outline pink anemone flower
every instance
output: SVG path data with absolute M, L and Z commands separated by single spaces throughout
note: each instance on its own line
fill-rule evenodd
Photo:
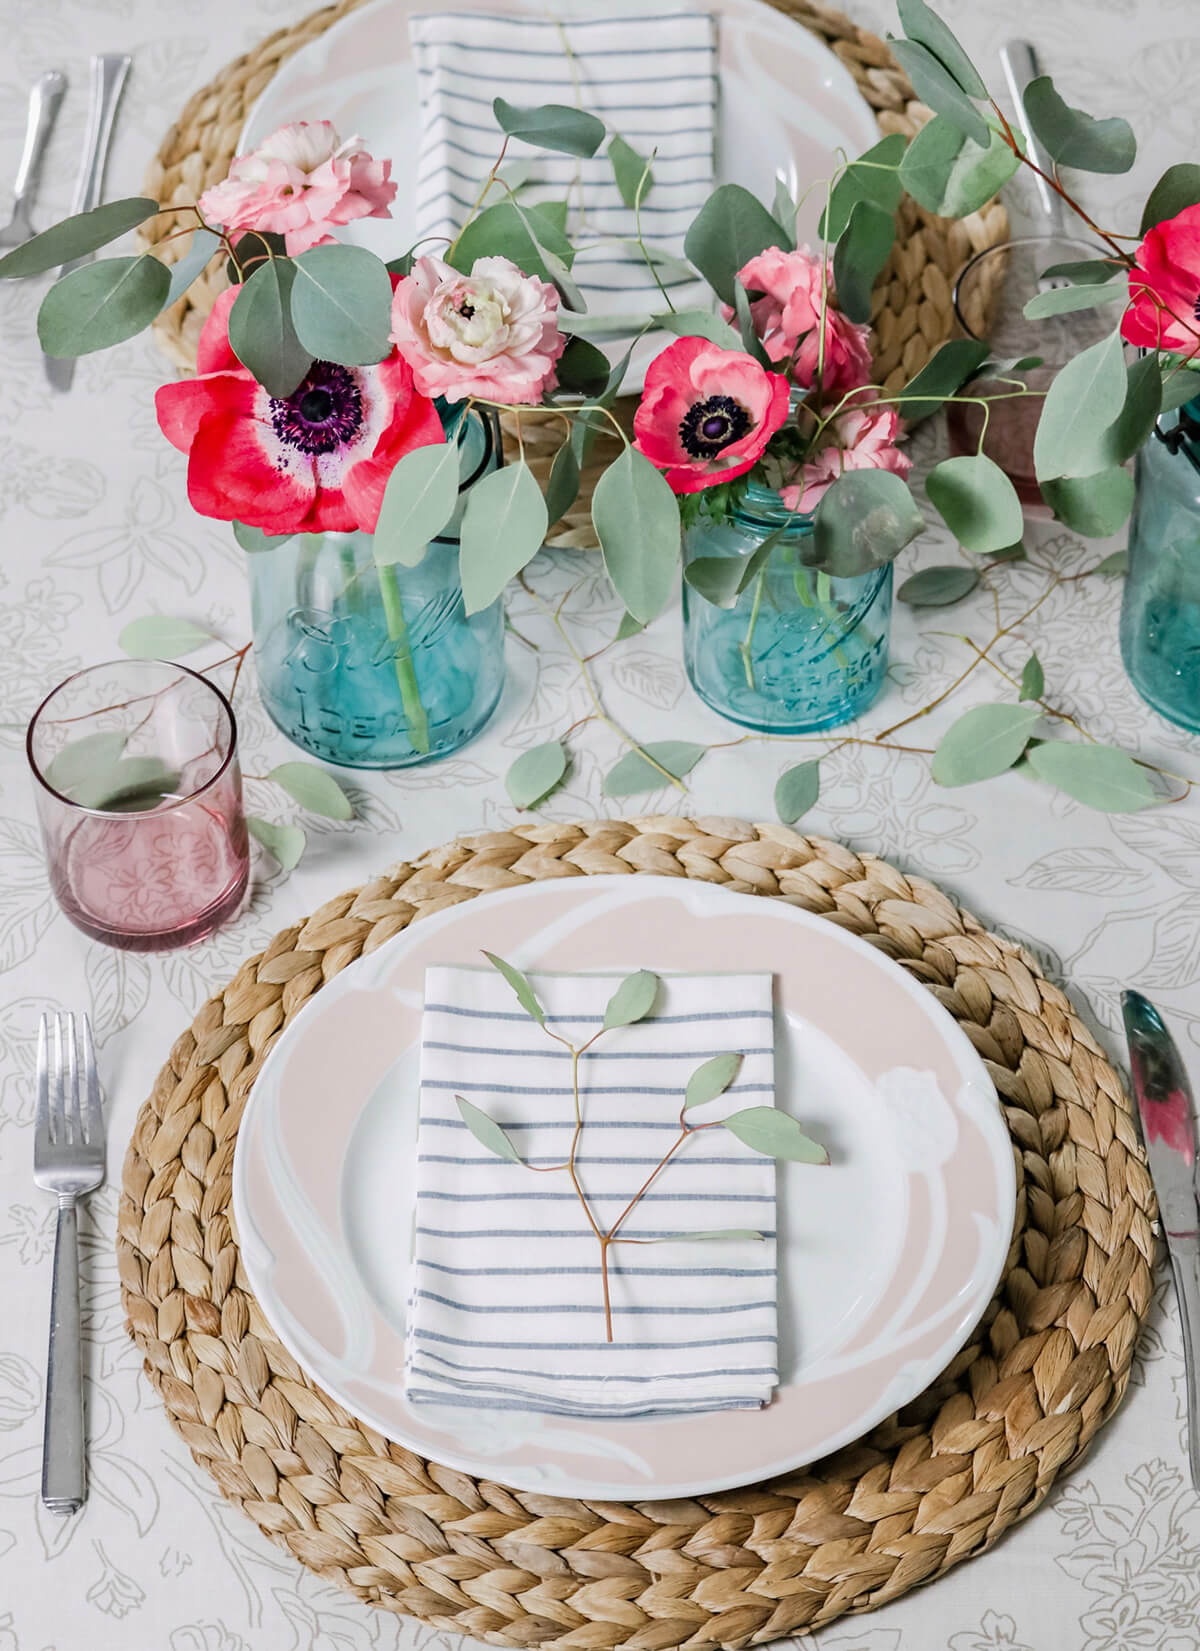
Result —
M 789 386 L 784 376 L 766 371 L 746 353 L 724 349 L 702 338 L 683 337 L 669 345 L 651 362 L 646 374 L 645 387 L 634 418 L 635 447 L 662 472 L 675 494 L 693 493 L 743 474 L 752 468 L 789 414 Z

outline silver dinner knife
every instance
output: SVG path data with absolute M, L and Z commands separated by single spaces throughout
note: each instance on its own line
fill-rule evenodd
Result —
M 1174 1276 L 1182 1324 L 1187 1396 L 1189 1457 L 1193 1486 L 1200 1491 L 1200 1230 L 1196 1185 L 1198 1142 L 1192 1091 L 1180 1055 L 1158 1011 L 1139 992 L 1128 990 L 1122 994 L 1122 1008 L 1130 1055 L 1133 1087 L 1159 1209 L 1160 1223 Z
M 101 203 L 104 175 L 118 103 L 132 59 L 124 54 L 104 54 L 91 58 L 90 99 L 84 152 L 72 210 L 73 214 L 89 211 Z M 48 381 L 55 390 L 69 391 L 74 378 L 75 358 L 58 358 L 43 354 L 43 361 Z M 60 267 L 58 279 L 89 260 L 82 258 Z

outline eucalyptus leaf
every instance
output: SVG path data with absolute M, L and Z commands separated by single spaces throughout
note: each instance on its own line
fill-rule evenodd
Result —
M 627 612 L 623 614 L 614 639 L 615 643 L 626 640 L 641 633 L 646 627 L 646 622 L 635 619 L 632 615 Z
M 445 255 L 445 261 L 461 272 L 469 273 L 477 258 L 485 256 L 502 256 L 508 258 L 527 274 L 535 274 L 548 281 L 554 280 L 539 248 L 544 248 L 569 269 L 574 260 L 574 249 L 564 233 L 544 207 L 526 206 L 519 208 L 511 198 L 485 208 L 467 224 Z
M 1122 276 L 1103 284 L 1084 284 L 1049 288 L 1034 295 L 1026 302 L 1023 312 L 1028 320 L 1039 320 L 1056 315 L 1100 307 L 1108 304 L 1128 302 L 1129 286 L 1126 276 Z
M 509 963 L 495 954 L 485 950 L 483 954 L 489 962 L 502 976 L 513 991 L 525 1012 L 540 1025 L 544 1025 L 545 1013 L 525 975 Z
M 955 787 L 992 778 L 1012 768 L 1020 759 L 1042 714 L 1038 706 L 1002 703 L 977 706 L 960 716 L 941 739 L 932 758 L 931 771 L 934 781 L 941 786 Z
M 963 217 L 981 209 L 1014 174 L 1021 161 L 999 133 L 991 132 L 985 145 L 964 134 L 954 122 L 938 114 L 917 133 L 902 160 L 898 176 L 903 187 L 921 205 L 942 216 Z
M 188 249 L 176 263 L 170 266 L 170 281 L 163 308 L 168 309 L 181 298 L 203 271 L 221 246 L 220 238 L 210 230 L 198 227 L 193 233 Z
M 514 1164 L 523 1165 L 523 1160 L 507 1134 L 489 1115 L 457 1093 L 454 1098 L 461 1117 L 470 1132 L 483 1147 L 494 1155 Z
M 924 46 L 938 59 L 964 93 L 973 98 L 987 99 L 987 88 L 974 65 L 950 28 L 923 0 L 898 0 L 898 9 L 901 25 L 907 38 Z
M 763 1241 L 763 1234 L 757 1231 L 748 1229 L 715 1229 L 675 1234 L 666 1239 L 654 1240 L 650 1242 L 697 1242 L 721 1240 L 752 1240 Z
M 102 350 L 129 339 L 148 326 L 162 308 L 170 287 L 170 275 L 166 266 L 148 253 L 138 256 L 89 262 L 60 278 L 45 294 L 37 318 L 38 339 L 45 354 L 54 357 L 76 357 Z
M 829 1157 L 825 1148 L 812 1140 L 803 1132 L 795 1119 L 773 1107 L 760 1106 L 742 1110 L 723 1120 L 724 1127 L 746 1146 L 763 1155 L 786 1160 L 814 1164 L 829 1164 Z
M 269 781 L 277 784 L 307 811 L 344 822 L 353 818 L 353 809 L 349 799 L 336 779 L 326 770 L 312 763 L 297 760 L 285 762 L 274 767 L 266 776 Z
M 469 490 L 460 532 L 460 567 L 464 607 L 469 615 L 483 610 L 499 597 L 507 584 L 543 547 L 549 523 L 546 503 L 529 467 L 522 461 L 486 475 Z
M 945 342 L 905 387 L 896 410 L 910 427 L 937 412 L 942 402 L 956 391 L 979 370 L 989 356 L 989 345 L 984 341 L 962 339 Z
M 231 285 L 242 283 L 258 268 L 273 256 L 280 259 L 287 259 L 286 235 L 272 231 L 252 230 L 243 234 L 238 242 L 236 263 L 231 257 L 226 260 L 226 276 Z
M 1064 279 L 1078 285 L 1102 285 L 1110 282 L 1123 267 L 1113 259 L 1096 259 L 1060 263 L 1051 266 L 1042 272 L 1042 279 Z
M 1125 400 L 1127 383 L 1122 342 L 1119 332 L 1114 332 L 1071 359 L 1057 374 L 1047 393 L 1034 438 L 1035 469 L 1039 482 L 1064 476 L 1076 477 L 1092 475 L 1102 467 L 1107 455 L 1103 440 Z
M 724 349 L 737 351 L 741 348 L 741 342 L 738 334 L 729 323 L 710 311 L 699 309 L 688 309 L 679 311 L 656 314 L 651 318 L 654 326 L 682 337 L 702 337 Z
M 545 496 L 547 509 L 548 521 L 552 524 L 560 520 L 575 502 L 579 494 L 581 482 L 581 469 L 572 444 L 569 440 L 562 443 L 555 456 L 548 479 Z
M 560 307 L 557 317 L 559 329 L 564 334 L 588 338 L 613 339 L 624 339 L 630 334 L 645 331 L 654 326 L 654 318 L 649 313 L 623 312 L 595 314 L 579 313 Z M 549 280 L 535 255 L 532 267 L 534 273 L 539 273 Z
M 411 249 L 393 259 L 387 260 L 385 266 L 390 274 L 406 277 L 412 272 L 416 254 Z
M 620 238 L 617 244 L 636 255 L 651 266 L 664 285 L 677 285 L 687 282 L 696 282 L 698 278 L 696 271 L 684 260 L 648 243 L 640 243 L 635 239 Z
M 588 307 L 581 290 L 573 280 L 570 272 L 574 254 L 564 257 L 547 244 L 542 232 L 542 223 L 549 222 L 552 206 L 559 203 L 544 203 L 538 212 L 514 198 L 509 203 L 527 232 L 538 263 L 558 290 L 565 304 L 576 313 L 586 312 Z M 554 232 L 559 237 L 565 240 L 566 203 L 562 202 L 562 223 L 554 222 Z
M 689 562 L 684 570 L 684 577 L 689 586 L 714 605 L 730 609 L 758 575 L 778 543 L 789 530 L 786 524 L 768 534 L 748 557 L 732 556 L 700 557 Z
M 1161 413 L 1165 414 L 1176 410 L 1200 394 L 1200 372 L 1185 365 L 1180 365 L 1180 357 L 1165 354 L 1159 361 L 1162 385 Z
M 730 1052 L 717 1055 L 707 1060 L 694 1070 L 688 1080 L 685 1091 L 684 1110 L 705 1104 L 725 1092 L 733 1083 L 743 1063 L 744 1057 L 741 1052 Z
M 1128 754 L 1116 748 L 1100 744 L 1053 740 L 1037 744 L 1029 751 L 1028 762 L 1036 775 L 1086 806 L 1101 812 L 1116 813 L 1136 812 L 1154 805 L 1158 800 L 1147 774 Z
M 431 541 L 439 536 L 457 507 L 460 476 L 460 454 L 456 443 L 422 445 L 405 453 L 395 465 L 388 479 L 372 543 L 375 565 L 382 567 L 397 564 L 409 568 L 419 565 Z
M 588 159 L 596 153 L 605 135 L 605 123 L 594 115 L 566 105 L 548 104 L 531 107 L 514 106 L 498 95 L 493 101 L 493 112 L 500 127 L 506 134 L 541 148 Z
M 1143 236 L 1156 225 L 1174 217 L 1187 208 L 1200 203 L 1200 165 L 1192 163 L 1178 163 L 1168 168 L 1152 189 L 1142 213 L 1139 232 Z
M 980 554 L 992 554 L 1020 539 L 1023 531 L 1023 509 L 1011 480 L 995 462 L 983 453 L 950 458 L 935 465 L 926 479 L 927 495 L 950 530 L 965 548 Z
M 1163 388 L 1157 358 L 1149 353 L 1130 364 L 1126 372 L 1126 390 L 1124 403 L 1105 439 L 1112 464 L 1120 464 L 1137 452 L 1149 437 L 1162 411 Z
M 1129 565 L 1129 556 L 1127 551 L 1117 551 L 1105 557 L 1096 567 L 1094 571 L 1104 577 L 1122 577 L 1128 573 Z
M 893 214 L 867 200 L 861 200 L 854 205 L 846 227 L 834 250 L 833 273 L 839 308 L 854 322 L 864 323 L 870 320 L 872 288 L 890 255 L 895 236 L 895 219 Z
M 561 781 L 566 771 L 567 757 L 563 746 L 555 739 L 525 751 L 518 756 L 509 768 L 505 777 L 505 785 L 511 799 L 518 808 L 530 809 L 547 796 Z
M 228 318 L 229 343 L 236 356 L 273 398 L 287 398 L 298 388 L 312 365 L 313 356 L 300 342 L 291 318 L 291 298 L 297 267 L 289 260 L 272 259 L 262 263 L 240 288 Z
M 615 797 L 624 797 L 658 790 L 667 782 L 660 770 L 665 769 L 673 778 L 682 779 L 706 753 L 707 747 L 687 741 L 646 742 L 637 749 L 626 752 L 606 775 L 603 782 L 604 794 Z M 647 755 L 654 759 L 653 763 L 646 760 Z
M 986 565 L 992 567 L 1012 561 L 1018 561 L 1026 559 L 1026 552 L 1023 542 L 1019 542 L 994 553 Z
M 779 778 L 774 789 L 774 804 L 778 818 L 785 824 L 790 825 L 807 813 L 817 802 L 820 794 L 820 773 L 819 760 L 813 759 L 788 768 Z
M 903 134 L 889 134 L 850 163 L 834 183 L 826 210 L 822 214 L 818 227 L 818 235 L 825 242 L 836 242 L 845 230 L 854 206 L 861 201 L 868 201 L 892 215 L 897 210 L 904 191 L 898 170 L 908 143 Z
M 1045 688 L 1044 670 L 1036 652 L 1031 654 L 1023 669 L 1020 687 L 1020 700 L 1025 701 L 1037 701 L 1043 697 Z
M 248 553 L 254 553 L 272 550 L 288 542 L 295 534 L 268 535 L 261 529 L 234 520 L 231 524 L 235 539 L 241 548 Z
M 740 279 L 734 278 L 734 308 L 743 348 L 746 353 L 767 371 L 773 371 L 773 364 L 757 335 L 754 324 L 750 300 Z
M 963 599 L 973 591 L 979 582 L 978 571 L 961 563 L 928 567 L 912 575 L 900 585 L 896 593 L 898 600 L 913 607 L 935 607 L 951 605 Z
M 684 250 L 687 258 L 726 303 L 733 304 L 733 279 L 750 260 L 768 248 L 779 244 L 779 225 L 757 198 L 740 185 L 730 183 L 718 186 L 704 203 L 685 235 Z
M 277 824 L 253 815 L 246 815 L 246 824 L 250 833 L 276 860 L 283 870 L 290 871 L 299 863 L 306 846 L 306 836 L 302 829 L 292 824 Z
M 122 757 L 106 770 L 97 766 L 86 778 L 80 777 L 73 786 L 72 799 L 79 807 L 110 812 L 130 813 L 151 811 L 164 800 L 174 798 L 181 782 L 181 774 L 165 764 L 159 756 Z
M 1088 477 L 1046 480 L 1040 484 L 1040 492 L 1056 518 L 1075 531 L 1087 537 L 1106 537 L 1117 531 L 1130 515 L 1135 497 L 1134 477 L 1124 468 L 1114 467 Z
M 1066 105 L 1048 76 L 1040 76 L 1024 88 L 1023 99 L 1025 113 L 1035 134 L 1052 159 L 1059 165 L 1102 174 L 1120 174 L 1131 170 L 1136 154 L 1136 141 L 1129 123 L 1118 117 L 1097 120 L 1083 111 Z
M 59 751 L 44 770 L 44 779 L 57 792 L 75 801 L 76 787 L 93 789 L 101 777 L 110 773 L 123 754 L 129 736 L 125 731 L 104 731 L 85 735 L 70 742 Z
M 651 971 L 640 970 L 624 978 L 609 1000 L 604 1015 L 604 1029 L 609 1030 L 638 1023 L 651 1013 L 661 984 L 659 976 Z
M 626 207 L 633 209 L 645 200 L 652 186 L 653 176 L 648 162 L 621 136 L 614 134 L 608 144 L 606 152 L 611 165 L 618 190 Z
M 647 623 L 663 609 L 674 587 L 681 540 L 679 509 L 674 495 L 662 474 L 633 448 L 627 447 L 601 475 L 592 494 L 591 516 L 609 577 L 629 613 Z
M 119 635 L 118 642 L 124 652 L 134 658 L 160 660 L 174 660 L 193 652 L 214 640 L 212 634 L 185 619 L 163 615 L 147 615 L 126 623 Z
M 772 215 L 779 226 L 781 234 L 780 245 L 785 250 L 794 250 L 796 245 L 796 222 L 798 214 L 798 207 L 786 182 L 782 176 L 777 175 L 772 205 Z
M 14 279 L 38 275 L 91 254 L 161 211 L 158 202 L 147 197 L 136 197 L 106 203 L 89 211 L 69 217 L 27 240 L 0 257 L 0 279 Z
M 565 389 L 588 397 L 602 394 L 607 385 L 612 366 L 601 350 L 581 337 L 571 337 L 557 363 L 558 383 Z
M 813 565 L 836 577 L 853 577 L 887 563 L 924 530 L 924 522 L 909 490 L 898 476 L 881 470 L 864 470 L 844 473 L 828 488 L 815 509 L 813 528 Z
M 292 260 L 295 276 L 291 294 L 292 321 L 300 343 L 314 358 L 346 365 L 362 365 L 378 363 L 390 353 L 391 278 L 383 261 L 364 247 L 337 243 L 312 247 Z
M 893 54 L 908 75 L 918 98 L 937 114 L 944 117 L 984 149 L 990 144 L 989 129 L 983 117 L 948 69 L 926 46 L 915 41 L 897 39 L 889 34 L 888 42 Z

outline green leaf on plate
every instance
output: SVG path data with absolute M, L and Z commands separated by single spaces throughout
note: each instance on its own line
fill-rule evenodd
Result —
M 811 809 L 818 800 L 820 792 L 819 760 L 814 759 L 790 767 L 781 774 L 774 789 L 774 804 L 778 818 L 785 824 L 791 825 Z
M 723 1120 L 723 1125 L 741 1142 L 760 1154 L 785 1160 L 814 1164 L 829 1164 L 829 1157 L 826 1149 L 805 1134 L 795 1119 L 773 1107 L 759 1106 L 743 1110 Z
M 826 491 L 815 509 L 813 531 L 814 565 L 836 577 L 854 577 L 892 560 L 903 548 L 923 531 L 925 525 L 909 490 L 898 476 L 881 470 L 864 470 L 843 473 Z
M 1020 686 L 1020 700 L 1025 701 L 1039 701 L 1044 695 L 1045 683 L 1044 670 L 1036 652 L 1031 654 L 1023 669 Z
M 567 757 L 563 746 L 557 741 L 550 741 L 521 753 L 510 766 L 505 777 L 505 785 L 511 799 L 518 808 L 530 809 L 547 796 L 561 781 L 566 771 Z
M 952 564 L 928 567 L 912 575 L 900 585 L 896 593 L 898 600 L 915 607 L 934 607 L 950 605 L 963 599 L 974 590 L 979 581 L 978 570 L 962 564 Z
M 497 255 L 508 258 L 527 274 L 535 274 L 548 281 L 555 279 L 541 254 L 543 248 L 570 270 L 575 255 L 573 247 L 547 206 L 526 206 L 519 209 L 516 202 L 509 199 L 485 208 L 467 224 L 456 242 L 445 255 L 446 261 L 461 272 L 469 273 L 478 257 Z
M 834 249 L 833 274 L 839 307 L 852 321 L 863 323 L 870 320 L 872 289 L 890 254 L 895 236 L 895 219 L 893 214 L 867 200 L 861 200 L 854 205 L 846 227 Z
M 647 197 L 653 184 L 653 175 L 648 162 L 621 136 L 615 134 L 610 140 L 606 151 L 620 195 L 626 207 L 632 209 L 641 204 Z
M 694 1070 L 687 1082 L 685 1093 L 684 1110 L 705 1104 L 725 1092 L 733 1083 L 743 1063 L 744 1057 L 741 1052 L 730 1052 L 717 1055 L 707 1060 Z
M 1037 293 L 1026 302 L 1023 312 L 1028 320 L 1037 320 L 1056 315 L 1100 307 L 1108 304 L 1128 302 L 1129 286 L 1127 277 L 1123 274 L 1103 284 L 1089 283 L 1056 287 Z
M 904 388 L 896 409 L 910 427 L 937 412 L 943 401 L 959 389 L 988 359 L 991 350 L 985 341 L 960 339 L 945 342 Z
M 214 640 L 211 634 L 185 619 L 163 615 L 150 615 L 135 619 L 124 626 L 119 635 L 118 644 L 129 657 L 144 659 L 171 660 L 183 657 Z
M 228 317 L 229 344 L 235 355 L 272 397 L 287 398 L 298 388 L 313 363 L 313 355 L 299 342 L 291 316 L 291 296 L 297 268 L 290 260 L 271 259 L 260 264 L 241 287 Z
M 1086 537 L 1106 537 L 1118 530 L 1131 513 L 1135 492 L 1134 478 L 1126 469 L 1114 467 L 1088 477 L 1047 480 L 1040 484 L 1040 491 L 1056 519 Z
M 592 495 L 591 516 L 609 577 L 629 613 L 647 623 L 661 611 L 674 589 L 679 559 L 681 534 L 678 504 L 664 476 L 640 453 L 628 446 L 600 476 Z
M 292 260 L 295 276 L 291 293 L 291 319 L 301 345 L 316 359 L 347 365 L 367 365 L 381 361 L 392 351 L 389 337 L 392 293 L 391 278 L 382 260 L 365 248 L 341 243 L 313 246 Z
M 171 284 L 169 270 L 156 257 L 146 254 L 132 257 L 102 260 L 86 264 L 61 277 L 46 293 L 39 310 L 37 324 L 38 338 L 45 355 L 72 358 L 95 352 L 127 340 L 148 326 L 162 308 Z
M 645 742 L 639 749 L 627 752 L 609 771 L 603 780 L 603 790 L 608 796 L 623 797 L 657 790 L 667 783 L 660 769 L 681 780 L 706 753 L 707 747 L 686 741 Z M 648 762 L 642 752 L 654 759 L 654 763 Z
M 462 1119 L 473 1136 L 484 1148 L 500 1158 L 519 1165 L 524 1164 L 520 1155 L 505 1131 L 486 1113 L 456 1093 L 455 1101 Z
M 123 731 L 108 731 L 86 735 L 70 742 L 59 751 L 44 770 L 44 778 L 53 789 L 76 802 L 76 787 L 92 791 L 101 777 L 110 774 L 122 756 L 129 736 Z
M 235 539 L 241 548 L 248 553 L 254 553 L 272 550 L 288 542 L 295 534 L 268 535 L 261 529 L 234 520 L 231 524 Z
M 1039 481 L 1061 477 L 1091 476 L 1104 467 L 1108 454 L 1103 440 L 1124 404 L 1127 382 L 1122 341 L 1116 330 L 1069 361 L 1056 375 L 1047 393 L 1034 438 L 1035 469 Z
M 730 183 L 718 186 L 704 203 L 685 235 L 684 250 L 687 258 L 726 303 L 733 304 L 733 280 L 748 261 L 769 247 L 779 245 L 780 226 L 757 198 L 740 185 Z
M 343 821 L 353 819 L 353 808 L 341 785 L 328 771 L 312 763 L 297 760 L 279 764 L 266 775 L 267 779 L 281 786 L 294 800 L 311 813 Z
M 543 546 L 549 523 L 545 500 L 529 467 L 522 460 L 485 476 L 469 490 L 460 532 L 460 569 L 465 610 L 469 615 L 483 610 L 498 598 L 511 578 L 524 567 Z
M 992 554 L 1020 540 L 1023 530 L 1022 506 L 1010 479 L 992 459 L 981 453 L 950 458 L 935 465 L 927 477 L 926 492 L 932 504 L 963 547 L 978 554 Z
M 818 225 L 818 235 L 823 241 L 836 242 L 845 230 L 854 206 L 864 200 L 894 215 L 904 193 L 898 169 L 907 147 L 907 139 L 901 134 L 889 134 L 848 165 L 832 187 L 828 206 Z
M 577 108 L 556 104 L 523 107 L 515 106 L 498 96 L 493 99 L 493 112 L 499 126 L 506 134 L 541 148 L 582 158 L 589 158 L 597 152 L 606 132 L 605 123 L 596 116 Z
M 997 776 L 1013 767 L 1020 759 L 1042 714 L 1040 707 L 1006 703 L 976 706 L 960 716 L 941 739 L 935 751 L 931 766 L 932 777 L 937 784 L 952 787 L 973 783 Z
M 1142 214 L 1139 233 L 1143 236 L 1156 225 L 1174 217 L 1189 206 L 1200 204 L 1200 165 L 1192 163 L 1179 163 L 1169 167 L 1151 190 Z
M 741 348 L 741 341 L 738 334 L 730 324 L 714 313 L 699 308 L 656 314 L 651 318 L 655 328 L 669 331 L 681 337 L 702 337 L 724 349 L 737 351 Z
M 1158 799 L 1147 774 L 1127 753 L 1107 745 L 1054 740 L 1040 743 L 1030 749 L 1028 763 L 1038 777 L 1053 785 L 1084 805 L 1099 811 L 1113 813 L 1137 812 L 1155 804 Z
M 652 1011 L 661 983 L 658 975 L 648 970 L 640 970 L 624 978 L 606 1005 L 603 1026 L 607 1030 L 638 1023 Z
M 495 954 L 485 950 L 483 954 L 489 962 L 503 977 L 515 994 L 522 1008 L 540 1025 L 544 1025 L 545 1013 L 528 980 L 522 972 Z
M 950 28 L 923 0 L 898 0 L 898 9 L 901 25 L 908 40 L 921 44 L 938 59 L 964 93 L 973 98 L 987 99 L 987 88 L 971 60 Z
M 1127 551 L 1117 551 L 1107 556 L 1099 563 L 1094 571 L 1099 574 L 1106 577 L 1120 577 L 1128 574 L 1129 564 L 1129 556 Z
M 946 66 L 924 45 L 915 41 L 897 39 L 890 35 L 886 38 L 893 54 L 908 75 L 918 98 L 937 114 L 944 117 L 983 148 L 988 146 L 990 139 L 989 129 L 983 117 Z
M 375 565 L 414 567 L 420 563 L 429 545 L 444 529 L 457 507 L 460 477 L 460 454 L 456 443 L 451 442 L 422 446 L 405 453 L 395 465 L 388 479 L 372 543 Z
M 560 447 L 555 456 L 547 482 L 545 497 L 549 522 L 553 524 L 561 519 L 576 501 L 580 491 L 581 473 L 579 462 L 572 443 L 567 439 Z
M 1020 160 L 998 133 L 991 133 L 986 146 L 963 133 L 955 123 L 940 113 L 919 130 L 901 161 L 899 176 L 903 188 L 925 208 L 942 216 L 963 217 L 982 208 L 1017 169 Z
M 1129 123 L 1118 117 L 1097 120 L 1083 111 L 1066 105 L 1048 76 L 1040 76 L 1024 88 L 1023 102 L 1026 115 L 1036 136 L 1056 164 L 1102 174 L 1120 174 L 1131 170 L 1136 154 L 1136 141 Z
M 292 824 L 277 824 L 253 815 L 246 815 L 246 824 L 250 833 L 276 860 L 283 870 L 290 871 L 299 863 L 306 846 L 306 836 L 302 829 Z
M 0 258 L 0 279 L 13 279 L 38 275 L 88 255 L 121 236 L 161 210 L 157 202 L 147 197 L 135 197 L 106 203 L 87 212 L 69 217 L 27 240 Z

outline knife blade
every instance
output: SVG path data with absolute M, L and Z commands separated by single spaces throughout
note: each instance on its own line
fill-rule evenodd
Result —
M 1179 1052 L 1157 1009 L 1137 991 L 1127 990 L 1122 995 L 1122 1010 L 1130 1054 L 1133 1088 L 1160 1214 L 1160 1222 L 1174 1277 L 1182 1324 L 1188 1411 L 1188 1450 L 1193 1486 L 1200 1491 L 1200 1222 L 1197 1190 L 1198 1143 L 1193 1094 Z
M 117 107 L 132 58 L 123 54 L 101 54 L 91 58 L 89 110 L 83 156 L 72 210 L 73 214 L 89 211 L 101 203 L 104 175 Z M 59 358 L 43 354 L 44 367 L 49 384 L 57 391 L 69 390 L 74 379 L 75 358 Z M 58 272 L 57 280 L 89 261 L 92 254 L 63 265 Z

